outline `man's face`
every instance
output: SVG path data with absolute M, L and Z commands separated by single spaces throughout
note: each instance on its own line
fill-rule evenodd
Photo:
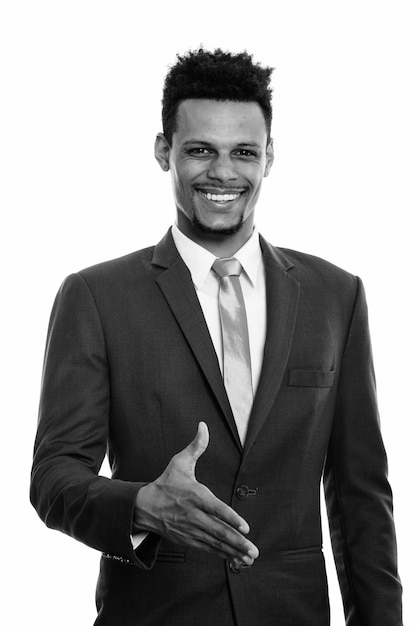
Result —
M 229 235 L 240 231 L 244 226 L 249 237 L 252 230 L 254 208 L 258 199 L 263 178 L 268 175 L 273 159 L 272 142 L 267 143 L 267 132 L 264 117 L 260 106 L 254 102 L 219 101 L 203 99 L 189 99 L 180 103 L 177 114 L 177 125 L 170 148 L 164 137 L 160 136 L 160 154 L 155 154 L 163 168 L 171 170 L 174 196 L 177 209 L 179 225 L 187 221 L 187 226 L 198 232 L 200 237 L 205 233 L 212 235 Z M 163 147 L 166 161 L 160 161 Z

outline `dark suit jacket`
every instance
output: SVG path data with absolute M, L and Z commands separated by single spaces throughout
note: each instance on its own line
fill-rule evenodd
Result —
M 327 584 L 321 544 L 320 481 L 324 479 L 333 546 L 348 626 L 401 626 L 400 583 L 397 574 L 391 491 L 387 481 L 386 458 L 380 432 L 364 292 L 359 279 L 318 258 L 272 247 L 261 238 L 266 273 L 268 323 L 263 367 L 244 446 L 242 450 L 205 320 L 189 274 L 169 234 L 156 246 L 73 274 L 63 283 L 54 305 L 48 335 L 30 498 L 44 522 L 103 552 L 97 590 L 98 624 L 130 625 L 325 626 L 329 623 Z M 140 485 L 159 477 L 172 456 L 193 440 L 200 419 L 209 425 L 210 445 L 197 464 L 197 478 L 250 522 L 252 540 L 261 552 L 254 565 L 236 573 L 219 557 L 189 550 L 151 534 L 136 554 L 132 548 L 130 535 L 135 496 Z M 112 480 L 96 476 L 107 451 L 113 474 Z

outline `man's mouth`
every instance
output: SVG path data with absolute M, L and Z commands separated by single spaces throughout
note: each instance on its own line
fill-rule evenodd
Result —
M 215 193 L 207 192 L 200 190 L 198 190 L 199 195 L 204 198 L 210 201 L 215 202 L 219 204 L 226 204 L 234 201 L 239 198 L 242 192 L 226 193 Z

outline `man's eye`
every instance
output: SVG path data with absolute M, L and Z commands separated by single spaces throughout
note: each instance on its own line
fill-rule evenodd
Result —
M 198 147 L 196 148 L 192 148 L 189 152 L 190 154 L 195 155 L 206 155 L 210 154 L 210 151 L 207 149 L 202 147 Z
M 249 158 L 248 157 L 253 158 L 257 156 L 257 153 L 253 151 L 246 149 L 240 149 L 235 152 L 238 156 L 245 157 Z

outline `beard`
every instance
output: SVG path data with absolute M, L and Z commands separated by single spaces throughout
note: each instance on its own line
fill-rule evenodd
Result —
M 196 214 L 193 214 L 192 221 L 194 228 L 202 233 L 212 235 L 216 237 L 222 236 L 221 237 L 234 235 L 240 231 L 243 225 L 244 221 L 243 215 L 240 215 L 237 223 L 232 225 L 228 227 L 223 227 L 215 228 L 208 226 L 201 222 Z

